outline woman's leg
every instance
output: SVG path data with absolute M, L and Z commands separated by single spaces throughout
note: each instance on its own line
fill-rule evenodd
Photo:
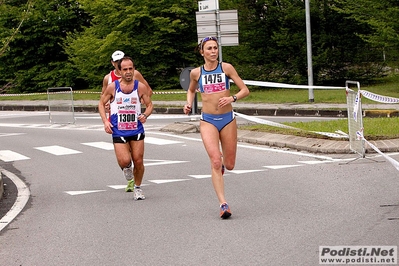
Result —
M 220 204 L 226 202 L 224 192 L 224 182 L 222 172 L 222 159 L 220 154 L 219 139 L 219 132 L 215 126 L 208 122 L 200 121 L 200 130 L 203 143 L 211 163 L 212 179 L 213 186 L 217 196 Z
M 235 119 L 227 125 L 221 130 L 220 134 L 221 148 L 222 146 L 223 163 L 227 170 L 233 170 L 235 166 L 236 161 L 237 143 L 237 128 L 236 119 Z

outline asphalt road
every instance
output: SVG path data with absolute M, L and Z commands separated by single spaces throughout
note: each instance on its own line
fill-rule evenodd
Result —
M 103 130 L 101 122 L 96 114 L 78 113 L 76 125 L 62 126 L 48 124 L 48 114 L 39 112 L 1 112 L 0 117 L 0 166 L 14 174 L 28 186 L 30 192 L 29 201 L 20 214 L 0 232 L 0 265 L 237 265 L 318 265 L 319 246 L 348 245 L 358 246 L 398 245 L 399 226 L 398 171 L 380 157 L 356 160 L 354 154 L 317 155 L 263 146 L 239 143 L 236 169 L 225 173 L 226 195 L 234 215 L 228 221 L 218 218 L 218 203 L 211 184 L 209 163 L 198 133 L 179 135 L 159 131 L 165 124 L 175 121 L 177 117 L 159 116 L 148 121 L 145 158 L 146 170 L 143 189 L 147 199 L 139 202 L 133 201 L 133 194 L 124 192 L 125 181 L 115 159 L 110 137 Z

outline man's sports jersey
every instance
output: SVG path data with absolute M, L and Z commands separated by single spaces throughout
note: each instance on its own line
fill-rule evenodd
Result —
M 113 70 L 109 73 L 108 80 L 108 84 L 110 84 L 116 80 L 118 80 L 122 77 L 117 75 L 116 76 L 115 70 Z
M 126 137 L 140 134 L 144 133 L 144 128 L 141 122 L 137 118 L 141 113 L 141 105 L 138 92 L 138 80 L 134 80 L 134 84 L 133 91 L 129 93 L 125 93 L 121 91 L 119 80 L 115 80 L 115 93 L 114 98 L 112 102 L 110 102 L 110 121 L 113 127 L 113 132 L 112 137 Z
M 201 70 L 201 74 L 199 80 L 198 80 L 200 92 L 209 94 L 211 93 L 215 93 L 227 90 L 231 89 L 230 88 L 229 77 L 224 74 L 221 63 L 218 63 L 218 64 L 217 68 L 211 71 L 206 71 L 202 65 Z

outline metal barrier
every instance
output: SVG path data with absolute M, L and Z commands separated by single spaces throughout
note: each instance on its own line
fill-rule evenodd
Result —
M 365 158 L 365 144 L 363 138 L 359 137 L 359 133 L 363 134 L 362 108 L 361 100 L 360 83 L 355 81 L 346 81 L 346 97 L 347 101 L 348 121 L 349 139 L 350 145 L 350 149 L 354 152 L 358 154 L 363 158 Z M 356 91 L 349 88 L 349 85 L 356 85 L 357 89 Z
M 71 87 L 57 87 L 55 88 L 48 88 L 47 92 L 48 98 L 49 117 L 50 123 L 55 124 L 74 124 L 75 122 L 74 110 L 73 97 L 73 92 Z

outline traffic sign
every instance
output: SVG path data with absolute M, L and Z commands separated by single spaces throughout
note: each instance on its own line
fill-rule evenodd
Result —
M 199 1 L 198 3 L 199 11 L 212 11 L 217 9 L 217 6 L 216 1 L 218 0 L 207 0 L 205 1 Z
M 238 31 L 239 33 L 238 24 L 238 17 L 237 10 L 224 10 L 219 12 L 219 22 L 218 17 L 215 11 L 201 12 L 196 12 L 197 30 L 198 42 L 202 39 L 208 36 L 212 36 L 219 37 L 219 44 L 222 46 L 235 46 L 239 44 Z M 217 26 L 219 23 L 219 27 Z

